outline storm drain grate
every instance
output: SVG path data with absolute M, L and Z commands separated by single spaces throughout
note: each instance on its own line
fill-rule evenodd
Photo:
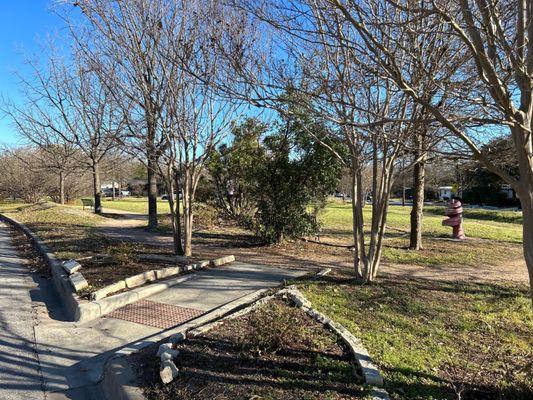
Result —
M 167 329 L 183 323 L 202 315 L 204 311 L 195 309 L 182 307 L 174 305 L 145 300 L 141 300 L 134 303 L 130 304 L 118 309 L 107 315 L 109 317 L 164 329 Z

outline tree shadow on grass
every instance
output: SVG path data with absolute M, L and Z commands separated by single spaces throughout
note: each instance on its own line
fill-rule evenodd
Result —
M 533 392 L 530 388 L 515 386 L 502 387 L 495 382 L 492 384 L 479 384 L 472 382 L 458 380 L 446 379 L 433 374 L 418 371 L 408 368 L 393 368 L 383 367 L 382 369 L 390 378 L 386 380 L 386 387 L 390 394 L 395 394 L 399 396 L 403 399 L 424 399 L 428 398 L 443 399 L 457 399 L 459 393 L 462 400 L 499 400 L 503 399 L 526 400 L 533 398 Z

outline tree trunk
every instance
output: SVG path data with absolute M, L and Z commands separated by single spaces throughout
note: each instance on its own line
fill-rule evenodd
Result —
M 533 291 L 532 287 L 533 283 L 533 189 L 529 188 L 519 194 L 522 208 L 523 218 L 523 250 L 527 268 L 528 270 L 530 286 L 530 294 L 533 302 Z
M 184 190 L 183 199 L 183 207 L 184 211 L 183 214 L 184 230 L 184 256 L 192 256 L 192 239 L 193 219 L 192 202 L 190 198 L 190 193 L 186 195 Z
M 426 154 L 414 164 L 413 175 L 413 181 L 414 185 L 413 190 L 413 203 L 410 218 L 410 243 L 409 248 L 413 250 L 418 250 L 422 249 L 422 222 L 423 218 L 424 196 L 425 179 L 426 159 Z
M 514 116 L 522 124 L 511 130 L 516 150 L 520 177 L 518 182 L 514 182 L 513 187 L 518 194 L 522 209 L 523 221 L 523 251 L 528 271 L 530 287 L 530 295 L 533 304 L 533 205 L 533 139 L 531 133 L 531 129 L 533 129 L 533 120 L 531 116 L 526 117 L 525 113 L 519 112 Z M 524 130 L 522 126 L 529 126 L 529 131 Z
M 355 163 L 358 161 L 352 159 L 351 183 L 352 189 L 352 194 L 351 198 L 352 210 L 353 235 L 354 241 L 354 271 L 357 281 L 361 282 L 365 282 L 365 272 L 367 268 L 366 263 L 366 252 L 364 240 L 364 224 L 362 211 L 361 196 L 362 191 L 361 186 L 361 180 L 360 171 Z
M 185 256 L 192 256 L 192 240 L 193 218 L 192 202 L 193 190 L 192 183 L 191 172 L 186 166 L 183 170 L 183 193 L 182 197 L 183 205 L 183 216 L 184 238 L 184 252 Z
M 115 201 L 116 200 L 115 189 L 115 182 L 116 181 L 112 180 L 112 201 Z
M 148 154 L 148 163 L 147 167 L 148 181 L 148 218 L 149 222 L 148 224 L 148 228 L 152 229 L 156 228 L 158 224 L 157 217 L 157 197 L 158 193 L 157 186 L 157 173 L 156 175 L 157 161 L 153 154 Z
M 65 178 L 64 171 L 60 171 L 59 174 L 59 189 L 60 193 L 59 198 L 60 204 L 64 205 L 65 203 Z
M 98 163 L 93 163 L 92 167 L 93 177 L 93 182 L 94 204 L 94 210 L 95 214 L 102 214 L 102 196 L 100 176 L 99 165 Z
M 167 189 L 167 193 L 169 193 L 168 200 L 171 214 L 171 218 L 173 237 L 173 242 L 174 254 L 184 256 L 184 252 L 182 243 L 181 222 L 180 203 L 179 194 L 180 190 L 179 185 L 179 176 L 175 171 L 174 173 L 170 172 L 168 175 Z M 174 193 L 178 193 L 177 199 L 174 198 Z

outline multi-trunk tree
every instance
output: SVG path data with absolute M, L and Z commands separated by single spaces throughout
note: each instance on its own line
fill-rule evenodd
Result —
M 366 56 L 353 46 L 357 33 L 341 16 L 314 2 L 288 1 L 283 2 L 273 1 L 256 2 L 250 1 L 235 1 L 234 6 L 255 20 L 254 28 L 260 32 L 258 40 L 249 42 L 245 40 L 241 42 L 243 57 L 236 54 L 230 63 L 240 78 L 234 91 L 243 93 L 254 104 L 275 107 L 274 99 L 281 88 L 291 84 L 300 94 L 298 104 L 305 112 L 319 116 L 335 127 L 331 132 L 342 139 L 349 152 L 348 158 L 339 154 L 323 140 L 315 139 L 335 154 L 349 169 L 352 180 L 353 233 L 355 250 L 354 267 L 357 278 L 363 281 L 373 281 L 378 273 L 385 232 L 389 197 L 398 166 L 399 157 L 406 152 L 406 143 L 421 125 L 427 122 L 420 106 L 410 100 L 388 76 L 376 73 L 379 67 L 372 57 Z M 367 198 L 363 176 L 370 169 L 372 173 L 372 208 L 369 221 L 370 233 L 366 229 L 363 208 Z M 389 33 L 384 31 L 380 39 L 384 44 L 389 41 Z M 270 33 L 270 41 L 264 38 L 266 32 Z
M 231 131 L 233 120 L 240 118 L 239 103 L 221 96 L 215 91 L 211 82 L 219 79 L 221 60 L 221 54 L 217 44 L 227 28 L 226 21 L 218 4 L 202 0 L 195 0 L 177 4 L 171 1 L 162 2 L 169 5 L 173 4 L 173 12 L 165 16 L 161 24 L 161 35 L 163 42 L 168 44 L 163 54 L 162 78 L 167 84 L 167 96 L 161 110 L 161 127 L 163 143 L 160 159 L 168 192 L 174 238 L 175 252 L 190 256 L 192 252 L 192 238 L 195 209 L 195 201 L 198 185 L 205 171 L 206 163 L 210 155 Z
M 533 138 L 531 133 L 533 125 L 533 30 L 531 22 L 533 14 L 533 2 L 524 0 L 513 0 L 500 2 L 460 0 L 456 1 L 384 0 L 380 1 L 324 0 L 315 3 L 332 11 L 353 28 L 359 38 L 354 44 L 360 52 L 372 56 L 379 65 L 381 73 L 389 77 L 415 102 L 426 109 L 452 135 L 466 144 L 475 157 L 485 165 L 487 169 L 499 176 L 515 190 L 519 197 L 523 212 L 523 247 L 531 285 L 533 281 Z M 412 63 L 418 56 L 412 46 L 405 46 L 404 39 L 409 32 L 415 32 L 427 38 L 438 39 L 441 44 L 437 50 L 455 52 L 460 65 L 446 65 L 434 71 L 424 69 L 427 57 L 420 60 L 420 71 L 436 82 L 435 95 L 430 99 L 426 98 L 406 71 L 406 64 Z M 519 177 L 513 176 L 492 161 L 479 145 L 492 136 L 500 136 L 507 133 L 511 135 L 518 164 Z M 439 103 L 442 96 L 449 96 L 458 106 L 451 113 Z M 382 41 L 384 31 L 389 32 L 387 44 Z M 424 21 L 423 29 L 417 24 L 420 19 Z M 417 46 L 427 46 L 427 41 L 421 42 Z

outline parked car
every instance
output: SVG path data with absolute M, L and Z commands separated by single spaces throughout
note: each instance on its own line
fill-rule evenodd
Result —
M 128 190 L 120 190 L 117 188 L 114 189 L 115 195 L 116 197 L 123 196 L 130 196 L 130 191 Z M 104 197 L 113 197 L 113 189 L 111 188 L 106 188 L 102 190 L 102 192 Z
M 169 197 L 168 193 L 164 193 L 161 197 L 162 200 L 168 200 L 169 198 Z M 180 191 L 179 195 L 179 199 L 182 199 L 182 195 Z M 174 194 L 174 199 L 176 198 L 176 194 Z
M 113 189 L 111 188 L 106 188 L 102 190 L 102 193 L 104 197 L 113 197 Z M 118 196 L 119 194 L 118 188 L 117 190 L 115 187 L 115 196 Z

